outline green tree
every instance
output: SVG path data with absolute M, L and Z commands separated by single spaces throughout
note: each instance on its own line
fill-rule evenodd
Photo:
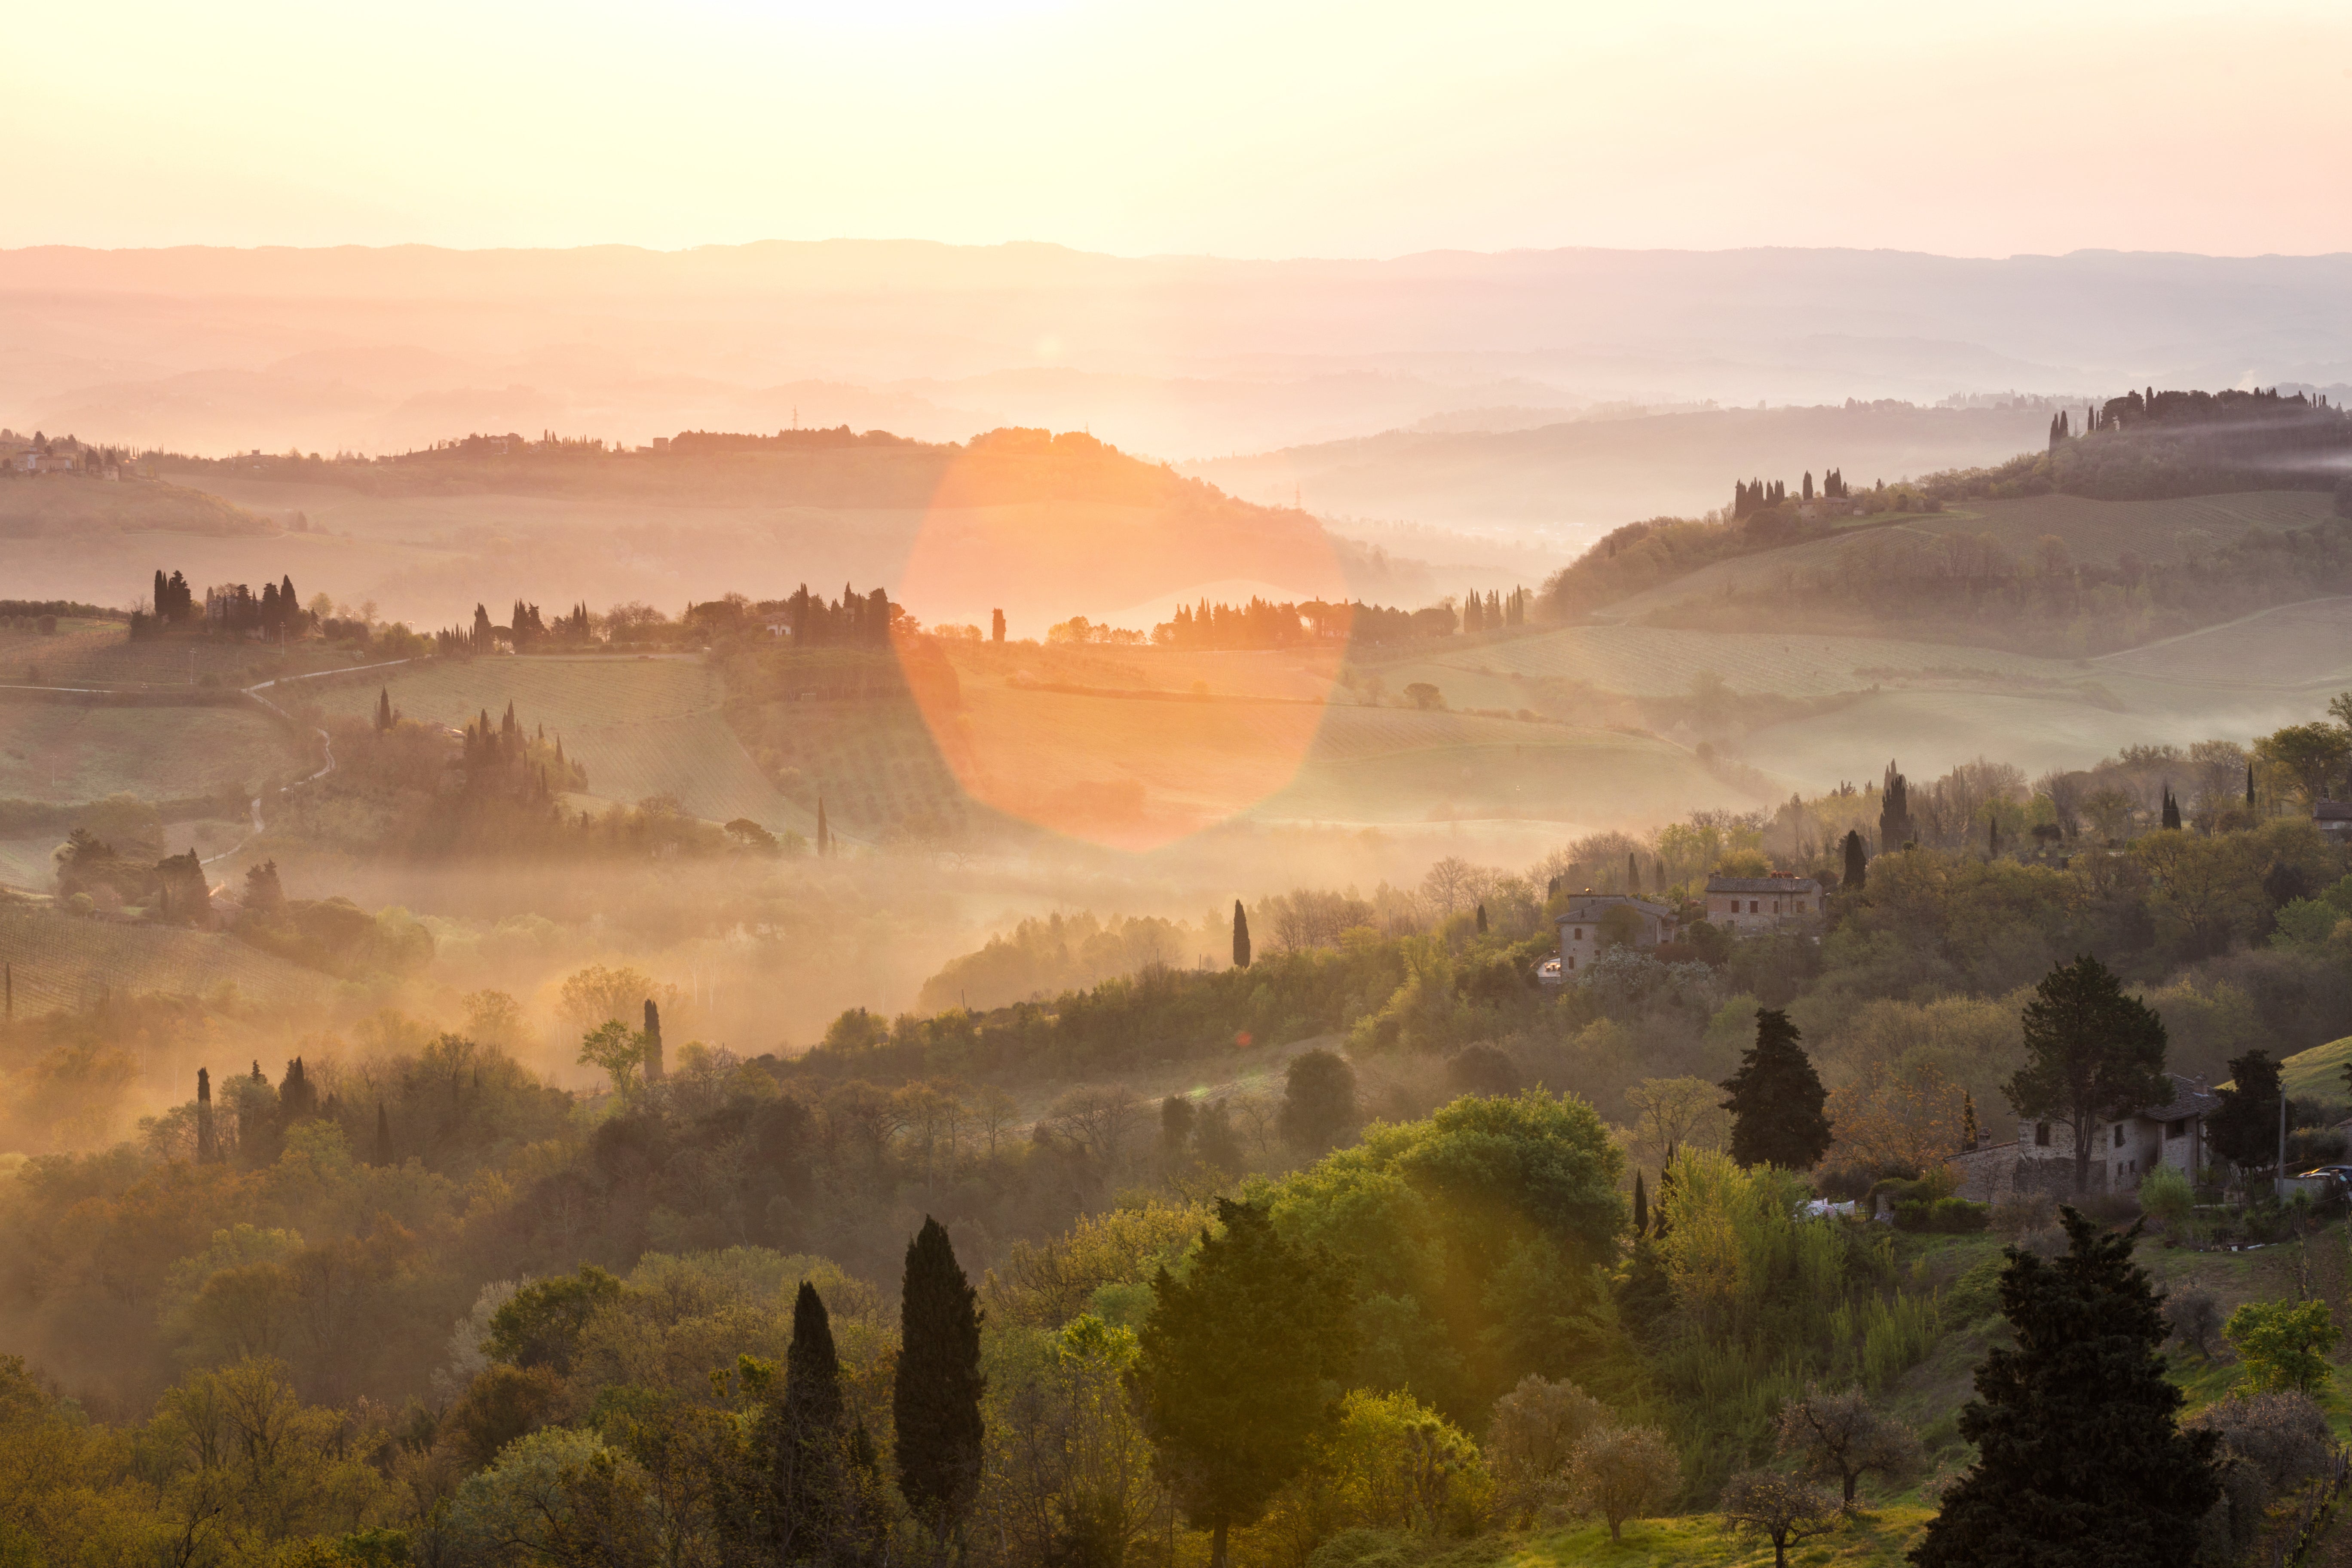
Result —
M 1154 1282 L 1154 1304 L 1140 1331 L 1135 1378 L 1159 1472 L 1195 1527 L 1212 1532 L 1211 1568 L 1229 1568 L 1228 1531 L 1255 1520 L 1276 1492 L 1307 1463 L 1314 1440 L 1334 1428 L 1339 1384 L 1352 1360 L 1351 1292 L 1347 1272 L 1318 1250 L 1297 1247 L 1282 1240 L 1264 1208 L 1221 1198 L 1217 1205 L 1222 1235 L 1205 1232 L 1181 1279 L 1161 1268 Z
M 1285 1092 L 1277 1120 L 1284 1139 L 1304 1153 L 1322 1153 L 1347 1137 L 1361 1121 L 1356 1074 L 1344 1058 L 1330 1049 L 1317 1047 L 1294 1056 L 1286 1067 Z
M 568 1374 L 589 1318 L 599 1309 L 621 1300 L 621 1282 L 604 1269 L 587 1264 L 573 1276 L 538 1280 L 522 1288 L 492 1314 L 485 1350 L 492 1359 L 523 1368 L 548 1367 L 559 1374 Z
M 647 1043 L 645 1036 L 617 1020 L 608 1021 L 584 1036 L 577 1060 L 579 1064 L 597 1066 L 606 1071 L 615 1093 L 625 1102 L 635 1097 L 646 1059 Z
M 1252 960 L 1251 942 L 1246 915 L 1241 901 L 1235 900 L 1232 925 L 1232 941 L 1233 961 L 1235 967 L 1247 968 Z
M 2076 1191 L 2086 1188 L 2095 1131 L 2117 1112 L 2135 1106 L 2162 1103 L 2170 1098 L 2170 1087 L 2164 1075 L 2167 1039 L 2162 1019 L 2137 999 L 2125 994 L 2117 978 L 2093 956 L 2052 970 L 2021 1012 L 2021 1031 L 2027 1059 L 2004 1088 L 2021 1117 L 2064 1121 L 2073 1132 Z
M 901 1346 L 893 1384 L 895 1450 L 900 1489 L 917 1517 L 942 1539 L 950 1536 L 973 1498 L 980 1476 L 983 1433 L 981 1403 L 987 1381 L 980 1373 L 981 1337 L 975 1291 L 960 1267 L 946 1230 L 929 1215 L 907 1250 L 902 1284 Z
M 2333 1374 L 2328 1357 L 2342 1338 L 2325 1300 L 2249 1302 L 2235 1310 L 2222 1328 L 2222 1336 L 2239 1354 L 2242 1366 L 2241 1389 L 2252 1394 L 2295 1392 L 2316 1395 L 2325 1392 Z
M 2232 1081 L 2219 1090 L 2222 1107 L 2207 1118 L 2208 1139 L 2215 1153 L 2242 1168 L 2260 1168 L 2274 1163 L 2278 1153 L 2282 1088 L 2282 1066 L 2259 1047 L 2229 1061 Z
M 1755 1044 L 1745 1054 L 1738 1070 L 1720 1086 L 1730 1095 L 1722 1107 L 1733 1115 L 1731 1154 L 1742 1165 L 1771 1164 L 1792 1170 L 1811 1169 L 1831 1143 L 1831 1130 L 1823 1110 L 1827 1094 L 1800 1042 L 1800 1032 L 1782 1010 L 1759 1009 Z
M 1843 841 L 1843 887 L 1848 889 L 1862 889 L 1867 882 L 1867 857 L 1858 830 L 1850 829 Z
M 2352 733 L 2339 724 L 2316 722 L 2285 727 L 2255 742 L 2254 750 L 2261 760 L 2287 780 L 2306 803 L 2323 798 L 2331 784 L 2344 773 L 2347 757 L 2352 757 Z
M 2131 1262 L 2134 1234 L 2111 1235 L 2070 1207 L 2061 1210 L 2071 1250 L 2053 1262 L 2011 1247 L 2000 1284 L 2001 1301 L 2018 1342 L 1990 1351 L 1976 1376 L 1977 1394 L 1958 1417 L 1959 1436 L 1978 1447 L 1978 1460 L 1948 1493 L 1909 1559 L 1920 1568 L 1979 1568 L 1988 1563 L 2063 1563 L 2089 1568 L 2189 1568 L 2198 1558 L 2200 1522 L 2220 1496 L 2213 1434 L 2182 1432 L 2177 1419 L 2185 1396 L 2167 1377 L 2159 1350 L 2169 1331 L 2145 1272 Z

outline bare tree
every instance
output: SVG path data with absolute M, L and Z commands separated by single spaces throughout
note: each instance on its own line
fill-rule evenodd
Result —
M 1666 1151 L 1678 1146 L 1720 1147 L 1728 1119 L 1722 1108 L 1720 1086 L 1695 1077 L 1645 1079 L 1625 1093 L 1625 1100 L 1635 1111 L 1635 1142 L 1638 1152 L 1653 1164 L 1663 1161 Z
M 1048 1129 L 1076 1144 L 1107 1166 L 1118 1160 L 1140 1115 L 1140 1102 L 1132 1091 L 1122 1086 L 1082 1086 L 1066 1091 L 1055 1100 L 1047 1115 Z
M 1916 1462 L 1920 1449 L 1911 1428 L 1873 1408 L 1858 1389 L 1829 1394 L 1812 1384 L 1802 1398 L 1790 1401 L 1782 1409 L 1779 1429 L 1780 1452 L 1800 1458 L 1807 1475 L 1841 1484 L 1843 1507 L 1853 1509 L 1859 1480 L 1865 1474 L 1895 1475 Z
M 1445 914 L 1450 915 L 1466 904 L 1475 901 L 1478 894 L 1494 880 L 1494 872 L 1472 865 L 1457 857 L 1448 857 L 1433 864 L 1423 880 L 1423 891 L 1427 898 Z

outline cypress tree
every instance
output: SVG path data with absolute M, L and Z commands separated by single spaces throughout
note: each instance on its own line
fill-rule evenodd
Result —
M 645 1078 L 648 1084 L 660 1083 L 664 1076 L 664 1050 L 658 1010 L 654 999 L 646 998 L 643 1004 Z
M 2256 805 L 2255 784 L 2253 765 L 2250 759 L 2247 766 L 2245 790 L 2245 804 L 2249 810 L 2252 810 Z
M 1909 1559 L 1920 1568 L 1973 1568 L 1992 1563 L 2185 1567 L 2199 1559 L 2200 1523 L 2221 1494 L 2215 1466 L 2216 1434 L 2180 1431 L 2177 1419 L 2185 1396 L 2166 1376 L 2162 1347 L 2171 1332 L 2146 1273 L 2130 1262 L 2137 1230 L 2110 1235 L 2069 1206 L 2061 1211 L 2071 1251 L 2052 1262 L 2011 1247 L 2000 1283 L 2001 1304 L 2016 1335 L 2016 1347 L 1992 1349 L 1975 1376 L 1977 1394 L 1958 1415 L 1959 1436 L 1978 1446 L 1978 1460 L 1949 1492 Z
M 1739 1069 L 1720 1086 L 1729 1093 L 1723 1108 L 1733 1114 L 1732 1157 L 1743 1166 L 1769 1164 L 1792 1170 L 1806 1170 L 1816 1164 L 1832 1140 L 1823 1109 L 1827 1096 L 1813 1066 L 1800 1046 L 1801 1033 L 1782 1010 L 1758 1009 L 1756 1042 L 1744 1056 Z
M 900 1490 L 917 1517 L 941 1539 L 950 1535 L 975 1495 L 980 1476 L 983 1431 L 981 1403 L 986 1381 L 979 1371 L 981 1319 L 975 1292 L 955 1258 L 950 1237 L 935 1219 L 929 1216 L 907 1249 L 902 1286 L 901 1347 L 893 1386 L 893 1416 Z
M 1627 890 L 1631 893 L 1638 894 L 1642 888 L 1641 873 L 1636 854 L 1629 850 L 1627 860 Z
M 1487 933 L 1489 928 L 1488 916 L 1482 902 L 1475 907 L 1475 929 L 1477 933 L 1483 935 Z
M 196 1114 L 197 1118 L 197 1161 L 201 1163 L 215 1163 L 219 1157 L 213 1115 L 212 1097 L 208 1068 L 200 1067 L 197 1076 Z
M 1250 965 L 1252 954 L 1250 935 L 1245 913 L 1242 902 L 1237 899 L 1234 904 L 1233 921 L 1233 962 L 1235 967 L 1246 968 Z
M 1843 885 L 1848 889 L 1859 889 L 1866 885 L 1866 853 L 1858 831 L 1850 829 L 1843 842 Z
M 2181 818 L 2177 799 L 2167 784 L 2163 793 L 2161 825 L 2164 828 L 2177 830 L 2181 827 Z
M 1647 1234 L 1649 1218 L 1647 1195 L 1642 1173 L 1636 1170 L 1633 1201 L 1633 1215 L 1634 1235 L 1638 1237 Z

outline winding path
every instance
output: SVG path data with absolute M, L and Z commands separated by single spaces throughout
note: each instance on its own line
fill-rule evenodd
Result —
M 392 668 L 410 662 L 406 658 L 370 665 L 338 668 L 276 679 L 240 689 L 242 693 L 291 725 L 296 721 L 281 708 L 260 693 L 266 689 L 297 681 L 348 675 Z M 213 856 L 202 858 L 201 864 L 208 866 L 236 856 L 266 829 L 261 809 L 262 795 L 257 795 L 250 802 L 252 828 L 233 845 Z M 331 750 L 331 739 L 327 731 L 320 727 L 312 731 L 321 741 L 323 765 L 315 773 L 279 787 L 281 795 L 327 777 L 338 767 Z

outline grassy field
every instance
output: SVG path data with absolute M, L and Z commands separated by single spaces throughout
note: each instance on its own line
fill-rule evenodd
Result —
M 244 794 L 307 772 L 318 765 L 279 722 L 241 700 L 238 706 L 124 708 L 13 702 L 0 703 L 0 796 L 59 804 L 92 801 L 122 791 L 152 799 L 174 799 L 230 793 Z
M 2168 683 L 2238 691 L 2250 689 L 2335 690 L 2352 685 L 2352 598 L 2337 597 L 2273 608 L 2236 621 L 2092 660 L 2099 671 Z
M 1622 1542 L 1612 1542 L 1604 1524 L 1538 1536 L 1495 1560 L 1512 1568 L 1549 1568 L 1605 1563 L 1616 1568 L 1756 1568 L 1776 1561 L 1769 1543 L 1741 1540 L 1725 1531 L 1719 1515 L 1704 1514 L 1630 1522 L 1623 1528 Z M 1787 1562 L 1801 1568 L 1901 1568 L 1906 1553 L 1934 1510 L 1916 1505 L 1890 1507 L 1846 1520 L 1831 1533 L 1790 1551 Z
M 81 1008 L 94 1004 L 106 994 L 157 993 L 208 996 L 232 985 L 242 997 L 268 1003 L 299 1005 L 322 1002 L 335 983 L 322 975 L 265 954 L 227 935 L 70 916 L 27 900 L 0 900 L 0 960 L 13 967 L 18 1012 Z
M 2305 1099 L 2330 1103 L 2340 1103 L 2352 1099 L 2352 1089 L 2347 1089 L 2344 1074 L 2347 1064 L 2352 1064 L 2352 1036 L 2287 1057 L 2282 1064 L 2282 1079 L 2290 1099 Z
M 1909 681 L 1946 685 L 2071 688 L 2093 677 L 2080 661 L 2045 659 L 1984 649 L 1886 638 L 1770 633 L 1692 631 L 1626 625 L 1573 626 L 1497 642 L 1423 654 L 1393 663 L 1367 663 L 1394 693 L 1409 679 L 1432 679 L 1455 706 L 1497 706 L 1468 700 L 1475 687 L 1469 678 L 1508 680 L 1513 676 L 1572 679 L 1631 697 L 1687 694 L 1700 671 L 1713 671 L 1735 690 L 1811 698 Z
M 356 717 L 373 712 L 379 689 L 388 690 L 395 707 L 411 718 L 460 727 L 486 710 L 495 721 L 511 701 L 521 722 L 562 738 L 566 752 L 587 768 L 590 796 L 625 803 L 659 795 L 673 795 L 688 814 L 723 822 L 746 816 L 775 830 L 810 831 L 814 820 L 768 782 L 724 721 L 720 677 L 698 658 L 503 658 L 428 661 L 373 675 L 324 682 L 305 694 L 330 712 Z
M 285 675 L 366 662 L 366 655 L 329 649 L 320 643 L 299 644 L 285 651 L 269 645 L 234 639 L 177 638 L 131 641 L 123 622 L 74 619 L 60 622 L 57 634 L 0 629 L 0 684 L 186 688 L 203 683 L 236 689 Z

